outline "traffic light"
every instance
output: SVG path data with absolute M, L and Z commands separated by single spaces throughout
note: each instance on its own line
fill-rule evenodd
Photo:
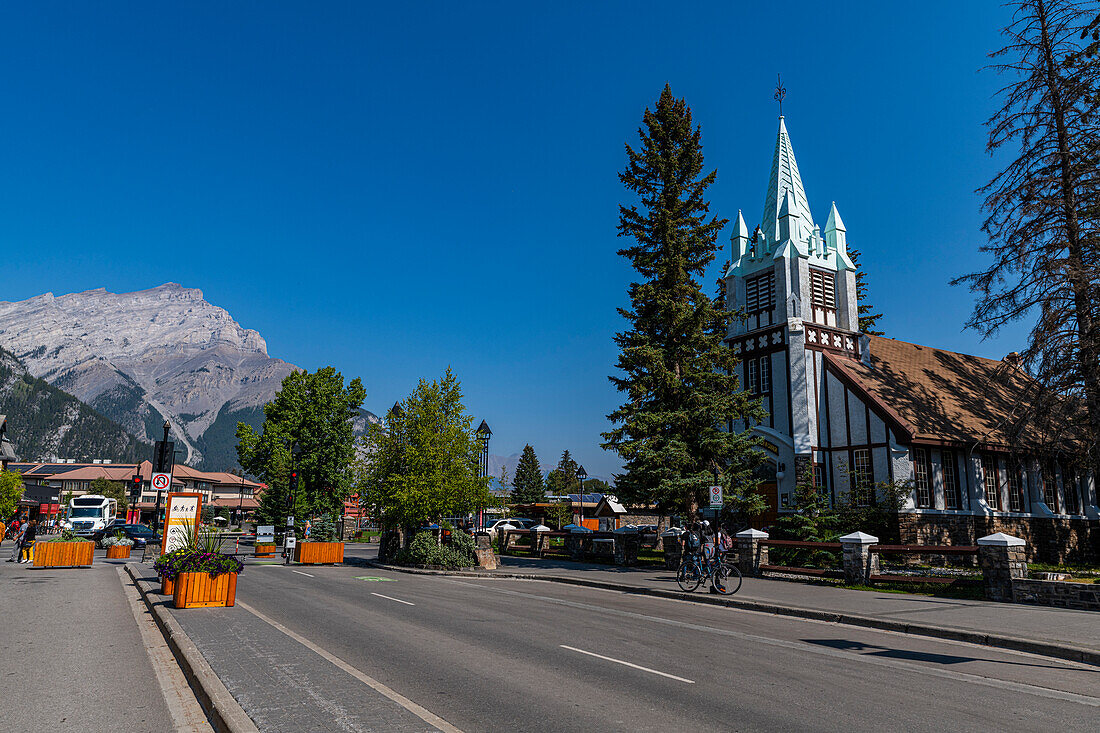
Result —
M 287 512 L 289 513 L 294 505 L 295 495 L 297 491 L 299 483 L 299 475 L 297 469 L 290 471 L 289 482 L 289 486 L 286 501 Z
M 140 498 L 143 479 L 142 474 L 134 474 L 131 478 L 131 496 L 136 499 Z
M 299 483 L 299 475 L 297 470 L 295 470 L 290 473 L 289 489 L 292 494 L 297 491 Z

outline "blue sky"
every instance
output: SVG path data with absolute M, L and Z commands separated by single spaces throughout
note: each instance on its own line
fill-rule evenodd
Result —
M 985 128 L 1000 80 L 982 68 L 1007 13 L 998 3 L 920 3 L 667 3 L 30 3 L 0 8 L 0 63 L 6 71 L 0 147 L 0 300 L 104 287 L 119 293 L 172 281 L 196 288 L 267 339 L 270 354 L 310 369 L 331 364 L 365 382 L 368 409 L 378 412 L 451 364 L 463 381 L 469 409 L 494 428 L 492 453 L 513 454 L 530 441 L 545 463 L 569 448 L 593 475 L 609 475 L 619 462 L 597 446 L 618 397 L 607 380 L 617 356 L 612 339 L 632 272 L 616 252 L 617 204 L 629 200 L 617 179 L 645 107 L 654 103 L 665 81 L 693 107 L 708 164 L 719 172 L 710 196 L 714 213 L 732 219 L 741 207 L 751 229 L 759 220 L 777 124 L 772 92 L 778 71 L 788 91 L 784 112 L 815 219 L 823 223 L 834 199 L 869 275 L 872 303 L 886 314 L 880 325 L 895 338 L 998 358 L 1022 345 L 1023 327 L 990 342 L 963 328 L 973 297 L 949 279 L 982 266 L 979 198 L 974 192 L 997 168 L 985 151 Z M 707 275 L 708 288 L 730 251 L 726 230 L 719 259 Z

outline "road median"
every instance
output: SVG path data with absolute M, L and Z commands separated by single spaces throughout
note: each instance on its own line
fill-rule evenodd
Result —
M 722 606 L 756 612 L 843 624 L 854 626 L 916 635 L 1011 650 L 1093 665 L 1100 666 L 1100 651 L 1085 647 L 938 625 L 886 619 L 863 615 L 732 597 L 706 594 L 696 594 L 565 575 L 506 571 L 458 571 L 414 568 L 384 564 L 374 560 L 354 558 L 344 564 L 361 564 L 380 569 L 412 574 L 494 579 L 533 580 L 588 587 L 697 603 Z

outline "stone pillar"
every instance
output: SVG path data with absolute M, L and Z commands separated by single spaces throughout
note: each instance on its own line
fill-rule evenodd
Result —
M 565 538 L 566 548 L 570 555 L 570 558 L 575 561 L 582 561 L 584 558 L 584 553 L 582 537 L 581 533 L 571 532 L 569 536 Z
M 768 564 L 768 548 L 759 544 L 763 540 L 770 538 L 768 533 L 754 529 L 746 529 L 736 534 L 738 550 L 738 558 L 739 568 L 743 576 L 756 576 L 760 574 L 759 565 Z
M 996 533 L 978 539 L 979 553 L 979 564 L 983 574 L 986 598 L 993 601 L 1013 602 L 1013 579 L 1022 579 L 1027 577 L 1026 543 L 1023 539 L 1000 533 Z
M 497 558 L 492 548 L 491 537 L 487 532 L 480 532 L 474 535 L 476 549 L 475 551 L 479 567 L 486 569 L 496 569 L 499 565 Z
M 636 565 L 640 541 L 640 536 L 636 534 L 617 534 L 614 538 L 614 561 L 616 565 L 632 566 Z
M 870 547 L 878 543 L 878 538 L 858 531 L 838 538 L 843 548 L 843 569 L 846 582 L 856 584 L 866 584 L 870 582 L 870 575 L 878 574 L 878 554 L 870 551 Z

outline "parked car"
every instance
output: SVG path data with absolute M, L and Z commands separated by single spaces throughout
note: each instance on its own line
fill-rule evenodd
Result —
M 495 521 L 492 525 L 487 527 L 485 531 L 489 532 L 493 539 L 497 539 L 500 535 L 500 528 L 507 524 L 511 525 L 517 529 L 521 529 L 525 530 L 530 528 L 536 524 L 532 519 L 511 518 L 509 519 L 500 519 Z
M 91 537 L 99 547 L 104 537 L 113 536 L 119 533 L 133 540 L 135 548 L 142 548 L 149 544 L 160 544 L 161 536 L 144 524 L 113 524 L 96 532 Z

